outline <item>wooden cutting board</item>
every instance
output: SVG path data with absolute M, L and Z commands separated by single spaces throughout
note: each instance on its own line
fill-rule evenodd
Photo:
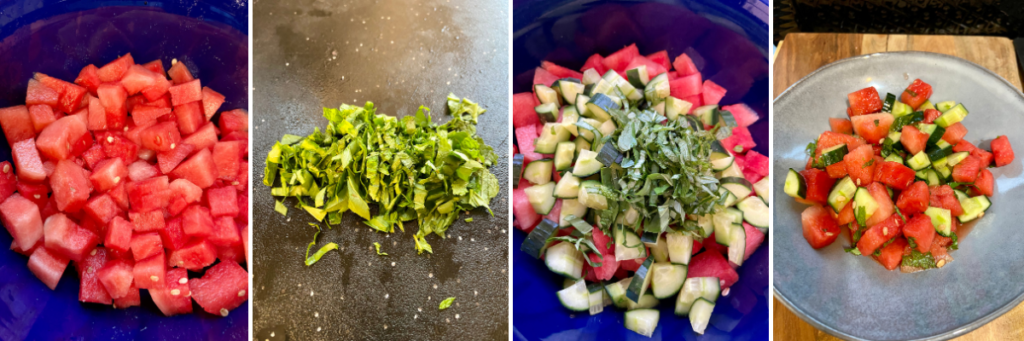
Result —
M 952 55 L 978 64 L 1000 75 L 1018 88 L 1022 88 L 1021 79 L 1013 46 L 1011 40 L 1002 37 L 858 34 L 813 33 L 792 33 L 787 35 L 774 60 L 773 99 L 798 80 L 817 69 L 832 62 L 849 57 L 886 51 L 925 51 Z M 840 340 L 815 328 L 798 317 L 776 299 L 773 304 L 773 336 L 775 340 Z M 1024 340 L 1024 303 L 1004 315 L 968 334 L 956 339 L 961 341 L 986 340 Z

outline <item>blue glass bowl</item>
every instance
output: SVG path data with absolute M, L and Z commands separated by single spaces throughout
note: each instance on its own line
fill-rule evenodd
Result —
M 622 2 L 515 1 L 513 12 L 513 89 L 515 93 L 531 91 L 534 70 L 544 59 L 577 71 L 592 53 L 607 55 L 635 42 L 642 56 L 666 49 L 671 59 L 684 52 L 700 55 L 703 59 L 702 74 L 729 90 L 721 102 L 728 104 L 744 102 L 763 118 L 749 128 L 761 154 L 768 156 L 768 126 L 767 117 L 769 101 L 767 2 L 756 0 L 726 4 L 713 0 L 698 1 Z M 587 313 L 572 313 L 561 306 L 554 293 L 562 288 L 563 279 L 548 270 L 543 263 L 518 250 L 527 234 L 517 231 L 513 233 L 513 321 L 515 340 L 643 340 L 648 339 L 624 328 L 622 310 L 614 309 L 592 316 Z M 760 247 L 739 270 L 740 280 L 731 289 L 729 295 L 719 299 L 709 326 L 703 336 L 693 333 L 688 319 L 674 316 L 674 303 L 660 303 L 661 317 L 653 336 L 654 340 L 728 340 L 732 339 L 767 340 L 769 333 L 768 295 L 769 291 L 769 247 Z
M 24 104 L 27 81 L 35 71 L 73 82 L 83 67 L 89 64 L 100 66 L 129 51 L 140 64 L 160 58 L 168 68 L 172 58 L 184 61 L 191 71 L 206 84 L 227 97 L 222 109 L 247 108 L 248 62 L 248 4 L 244 1 L 45 1 L 5 1 L 0 7 L 0 107 Z M 0 340 L 53 340 L 62 339 L 95 340 L 244 340 L 248 338 L 248 303 L 242 305 L 225 318 L 208 314 L 195 305 L 196 314 L 164 317 L 143 290 L 141 307 L 122 309 L 78 302 L 78 277 L 70 265 L 55 290 L 51 291 L 28 270 L 27 257 L 5 249 L 13 240 L 4 230 L 0 236 L 0 270 Z M 11 160 L 10 147 L 0 138 L 0 160 Z

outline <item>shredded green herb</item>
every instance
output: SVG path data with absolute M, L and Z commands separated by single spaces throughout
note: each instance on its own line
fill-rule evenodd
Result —
M 306 266 L 310 266 L 314 264 L 320 260 L 323 255 L 332 250 L 337 250 L 339 246 L 335 243 L 329 243 L 323 246 L 312 256 L 309 255 L 309 252 L 316 243 L 317 238 L 321 231 L 320 227 L 316 224 L 310 223 L 310 225 L 318 229 L 314 236 L 313 241 L 307 246 L 306 257 L 304 262 Z
M 466 218 L 464 221 L 468 223 L 473 222 L 474 219 L 472 217 L 470 218 Z
M 373 244 L 375 247 L 377 255 L 387 256 L 389 254 L 385 253 L 382 253 L 380 250 L 381 246 L 378 242 L 374 242 Z
M 901 263 L 902 266 L 914 267 L 915 268 L 925 269 L 936 268 L 936 263 L 934 257 L 929 253 L 922 253 L 916 250 L 912 250 L 910 255 L 904 256 Z
M 453 302 L 454 302 L 455 298 L 456 297 L 449 297 L 442 301 L 439 306 L 439 310 L 444 310 L 450 307 Z
M 453 119 L 442 125 L 432 123 L 429 108 L 421 106 L 414 115 L 398 118 L 377 113 L 372 101 L 360 107 L 345 104 L 338 108 L 323 108 L 323 116 L 330 122 L 322 132 L 318 127 L 308 136 L 285 135 L 273 146 L 266 159 L 264 183 L 275 197 L 296 197 L 297 206 L 318 220 L 339 223 L 344 212 L 350 211 L 360 216 L 368 227 L 383 233 L 393 233 L 396 227 L 404 232 L 403 222 L 417 220 L 419 228 L 413 237 L 417 252 L 433 252 L 425 237 L 432 233 L 442 237 L 461 212 L 484 206 L 490 213 L 489 203 L 499 192 L 498 179 L 487 169 L 497 162 L 497 154 L 477 134 L 475 125 L 479 116 L 486 111 L 475 102 L 449 95 L 446 103 Z M 279 200 L 274 207 L 277 212 L 287 215 L 287 207 Z M 377 204 L 376 214 L 371 215 L 370 204 Z

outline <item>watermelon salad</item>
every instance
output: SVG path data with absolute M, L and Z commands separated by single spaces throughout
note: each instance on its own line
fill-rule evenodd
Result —
M 670 61 L 666 51 L 641 56 L 634 44 L 608 56 L 592 55 L 579 72 L 545 61 L 535 71 L 533 92 L 513 94 L 513 118 L 516 140 L 513 159 L 513 209 L 516 228 L 528 234 L 521 250 L 544 262 L 550 270 L 564 280 L 564 289 L 556 293 L 565 309 L 599 314 L 610 304 L 625 310 L 625 328 L 650 338 L 659 322 L 658 303 L 674 304 L 676 316 L 688 316 L 694 332 L 703 334 L 718 298 L 729 294 L 729 287 L 739 279 L 736 269 L 764 242 L 768 228 L 768 157 L 751 150 L 756 146 L 747 127 L 760 118 L 753 110 L 743 103 L 720 106 L 726 90 L 703 76 L 686 53 Z
M 845 226 L 852 244 L 844 250 L 855 255 L 872 257 L 890 271 L 899 267 L 904 273 L 942 267 L 952 261 L 949 251 L 957 250 L 961 225 L 983 217 L 991 205 L 990 197 L 994 194 L 994 177 L 989 168 L 1007 165 L 1013 161 L 1014 153 L 1006 136 L 998 136 L 992 141 L 990 151 L 977 147 L 966 139 L 968 131 L 964 123 L 969 113 L 964 104 L 953 101 L 931 102 L 932 86 L 917 78 L 897 96 L 889 92 L 883 99 L 873 86 L 848 94 L 848 118 L 829 118 L 831 130 L 823 132 L 807 149 L 809 158 L 803 171 L 789 170 L 784 185 L 784 193 L 809 206 L 801 214 L 803 235 L 811 246 L 816 249 L 833 244 Z
M 129 53 L 103 66 L 87 65 L 72 83 L 37 72 L 28 82 L 25 104 L 0 109 L 0 125 L 11 148 L 14 163 L 0 162 L 0 220 L 13 238 L 11 250 L 26 255 L 28 267 L 50 290 L 56 288 L 62 278 L 78 277 L 80 302 L 107 304 L 120 309 L 141 305 L 143 288 L 162 313 L 168 316 L 193 312 L 193 300 L 207 313 L 224 316 L 248 299 L 248 271 L 242 267 L 249 255 L 248 194 L 248 114 L 242 109 L 219 112 L 226 98 L 195 79 L 184 63 L 172 61 L 169 70 L 158 60 L 139 65 Z M 75 275 L 64 276 L 69 268 Z

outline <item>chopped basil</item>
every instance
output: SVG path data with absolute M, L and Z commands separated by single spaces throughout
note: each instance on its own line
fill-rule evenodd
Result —
M 379 255 L 386 256 L 389 254 L 385 253 L 382 253 L 380 250 L 381 246 L 378 242 L 374 242 L 373 245 L 375 246 L 376 252 Z
M 456 297 L 449 297 L 442 301 L 439 306 L 439 310 L 444 310 L 450 307 L 453 302 L 454 302 L 455 298 Z
M 934 257 L 929 253 L 922 253 L 916 250 L 912 250 L 910 255 L 903 256 L 901 264 L 903 266 L 918 268 L 922 269 L 937 268 L 936 263 Z

